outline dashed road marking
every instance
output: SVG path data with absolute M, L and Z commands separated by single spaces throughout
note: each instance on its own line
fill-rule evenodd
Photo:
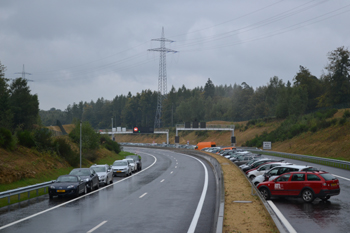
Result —
M 160 181 L 161 183 L 164 182 L 164 179 Z
M 147 192 L 145 193 L 138 198 L 143 198 L 146 194 L 147 196 Z
M 172 170 L 170 174 L 174 173 L 173 172 Z
M 108 221 L 104 221 L 102 222 L 98 225 L 87 232 L 87 233 L 91 233 L 100 227 Z

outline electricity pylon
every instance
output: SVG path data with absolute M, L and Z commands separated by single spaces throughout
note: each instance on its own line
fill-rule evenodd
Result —
M 23 66 L 22 72 L 13 73 L 16 74 L 21 74 L 22 75 L 22 79 L 33 82 L 33 80 L 26 79 L 25 77 L 26 73 L 27 75 L 31 75 L 31 73 L 29 73 L 25 72 L 24 63 Z
M 167 82 L 166 61 L 166 53 L 171 52 L 176 53 L 177 51 L 169 49 L 165 47 L 165 42 L 170 42 L 170 43 L 174 42 L 174 41 L 164 38 L 164 28 L 162 28 L 162 34 L 161 38 L 156 39 L 152 39 L 152 41 L 160 41 L 160 48 L 150 49 L 147 50 L 149 51 L 153 51 L 160 52 L 159 70 L 158 85 L 158 89 L 157 108 L 155 117 L 154 128 L 154 129 L 159 128 L 161 128 L 162 102 L 165 97 L 167 93 Z

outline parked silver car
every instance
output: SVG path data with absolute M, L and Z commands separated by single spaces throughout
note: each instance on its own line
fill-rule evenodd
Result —
M 131 166 L 131 170 L 133 173 L 137 171 L 137 165 L 134 159 L 132 158 L 125 158 L 127 159 L 123 159 L 129 161 L 129 165 Z
M 91 168 L 96 172 L 99 178 L 99 182 L 104 184 L 105 185 L 113 183 L 113 172 L 109 165 L 105 164 L 103 165 L 99 165 L 95 164 L 90 167 Z
M 112 166 L 113 176 L 128 176 L 132 174 L 131 170 L 131 166 L 130 168 L 128 161 L 122 160 L 116 160 L 113 164 Z

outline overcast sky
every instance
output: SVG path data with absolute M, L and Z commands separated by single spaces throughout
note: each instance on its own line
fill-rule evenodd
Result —
M 25 1 L 0 0 L 0 63 L 7 67 L 5 74 L 7 78 L 20 78 L 23 64 L 26 72 L 32 74 L 24 76 L 35 82 L 28 82 L 33 94 L 38 94 L 41 110 L 48 110 L 52 107 L 65 110 L 68 105 L 82 101 L 95 101 L 101 97 L 110 101 L 117 95 L 126 95 L 130 91 L 133 95 L 146 89 L 158 90 L 159 52 L 151 52 L 146 50 L 160 47 L 160 42 L 150 40 L 161 37 L 162 27 L 164 27 L 165 37 L 176 42 L 166 44 L 167 48 L 178 51 L 178 53 L 167 53 L 167 62 L 168 92 L 173 85 L 176 89 L 183 85 L 191 89 L 198 86 L 204 86 L 209 77 L 217 85 L 226 85 L 245 82 L 254 88 L 267 84 L 272 76 L 277 76 L 286 82 L 293 79 L 301 65 L 308 68 L 312 74 L 319 78 L 328 62 L 327 54 L 339 47 L 349 48 L 350 38 L 350 0 L 309 0 L 252 0 L 248 1 L 236 0 L 210 1 L 206 0 L 146 1 L 121 1 L 63 0 L 57 1 L 37 0 Z

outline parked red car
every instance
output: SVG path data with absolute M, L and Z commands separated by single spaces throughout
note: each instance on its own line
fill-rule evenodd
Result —
M 308 203 L 312 202 L 315 198 L 319 198 L 324 201 L 328 200 L 332 196 L 339 195 L 340 191 L 339 180 L 332 175 L 326 172 L 322 171 L 301 171 L 299 172 L 292 172 L 283 174 L 271 181 L 261 182 L 257 187 L 266 200 L 270 199 L 272 197 L 283 197 L 287 196 L 294 197 L 301 197 L 304 201 Z

